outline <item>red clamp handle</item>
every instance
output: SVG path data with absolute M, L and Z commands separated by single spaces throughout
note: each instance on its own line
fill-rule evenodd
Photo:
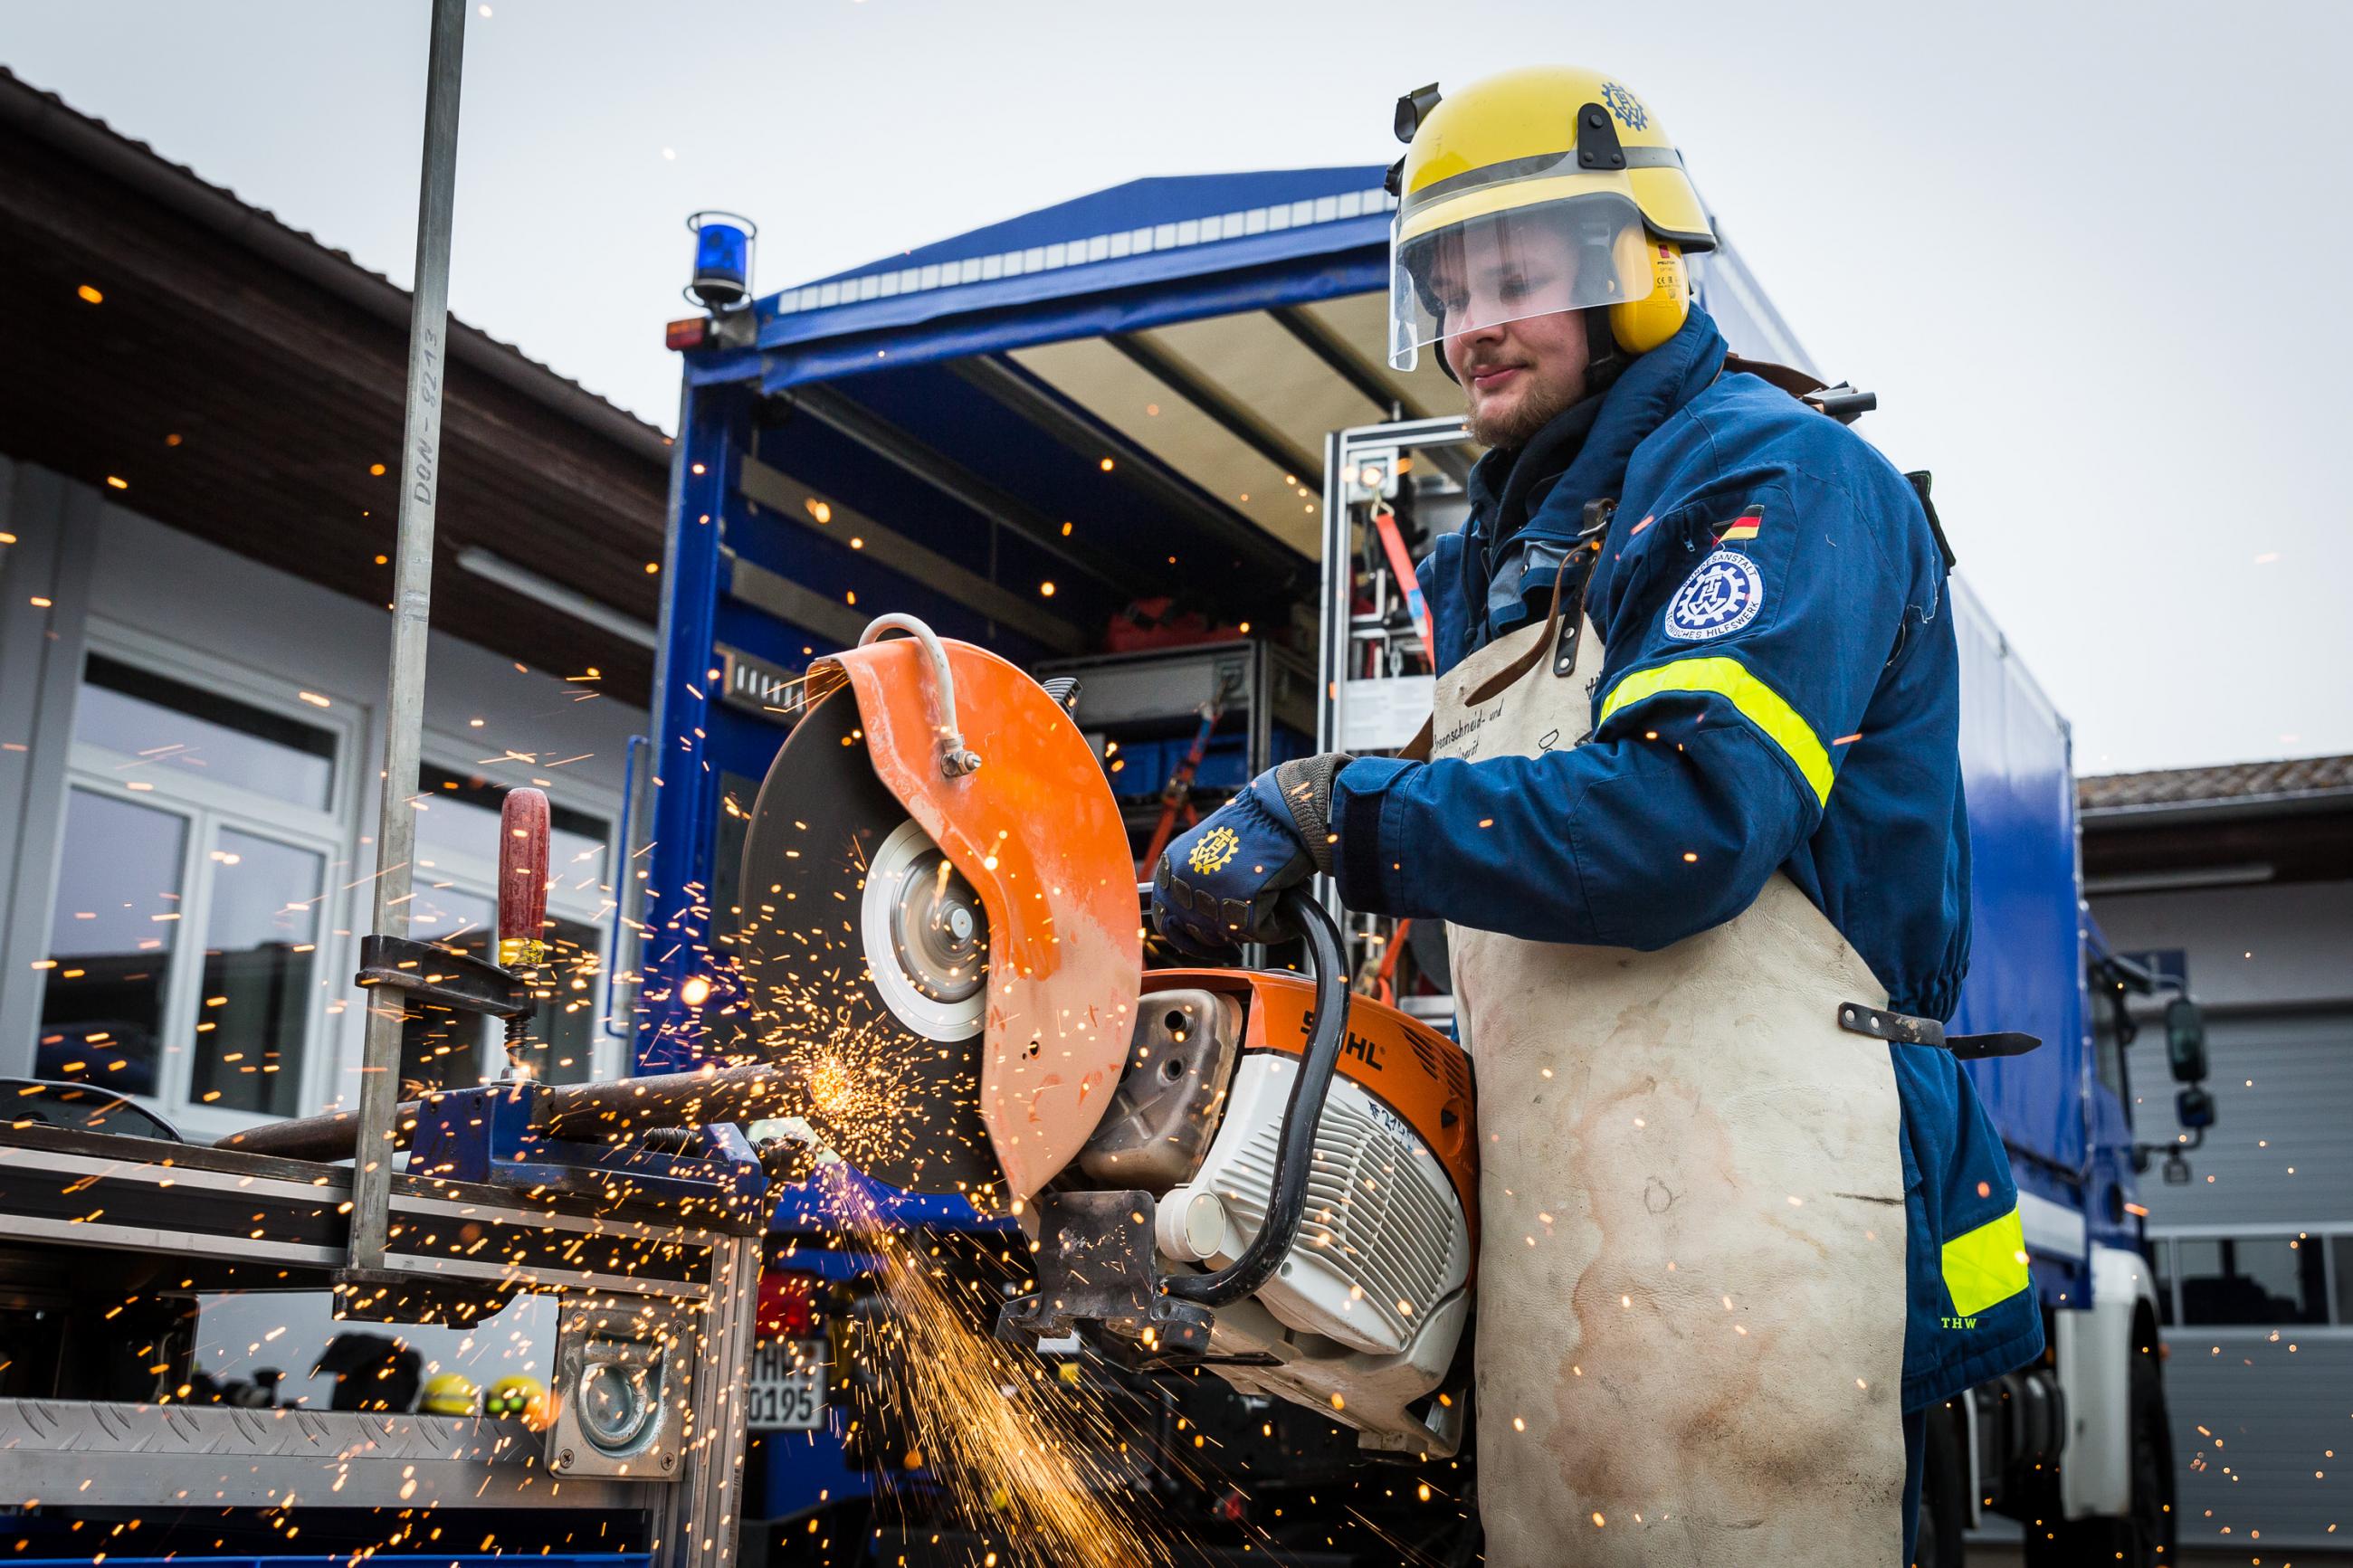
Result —
M 501 828 L 498 935 L 498 963 L 508 969 L 536 967 L 545 960 L 545 943 L 543 934 L 546 912 L 550 859 L 551 813 L 547 795 L 537 788 L 515 788 L 507 794 L 501 806 Z

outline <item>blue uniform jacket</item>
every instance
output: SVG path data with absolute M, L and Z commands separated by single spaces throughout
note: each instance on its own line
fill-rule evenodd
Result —
M 1586 745 L 1521 759 L 1353 761 L 1336 776 L 1335 868 L 1344 901 L 1359 910 L 1450 921 L 1536 941 L 1657 949 L 1736 916 L 1780 868 L 1823 910 L 1885 985 L 1894 1009 L 1944 1020 L 1953 1013 L 1969 952 L 1968 840 L 1957 753 L 1958 660 L 1939 549 L 1910 485 L 1871 445 L 1763 380 L 1725 370 L 1725 343 L 1697 310 L 1673 340 L 1635 361 L 1600 399 L 1556 422 L 1577 437 L 1563 472 L 1531 489 L 1507 454 L 1490 454 L 1472 477 L 1473 513 L 1459 531 L 1440 539 L 1420 569 L 1442 668 L 1546 610 L 1558 559 L 1589 560 L 1585 605 L 1608 655 L 1593 697 L 1597 731 Z M 1915 1410 L 2031 1360 L 2043 1344 L 2005 1152 L 1959 1064 L 1940 1049 L 1892 1046 L 1904 1107 L 1910 1301 L 1904 1405 Z M 1577 553 L 1588 500 L 1618 500 L 1598 554 Z M 1505 497 L 1526 520 L 1507 540 L 1493 537 Z

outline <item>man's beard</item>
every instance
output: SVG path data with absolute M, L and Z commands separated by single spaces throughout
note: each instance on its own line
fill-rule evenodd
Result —
M 1577 399 L 1568 392 L 1534 385 L 1507 407 L 1486 413 L 1467 413 L 1466 422 L 1472 437 L 1489 448 L 1513 450 L 1522 447 L 1556 417 L 1572 406 Z

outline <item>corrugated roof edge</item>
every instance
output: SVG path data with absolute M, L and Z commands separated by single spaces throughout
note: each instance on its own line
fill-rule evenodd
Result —
M 206 226 L 301 278 L 406 331 L 410 314 L 410 293 L 352 258 L 161 154 L 0 67 L 0 122 L 94 168 L 184 216 Z M 667 468 L 671 445 L 661 430 L 477 327 L 452 317 L 452 357 L 625 449 Z
M 1184 221 L 1212 219 L 1280 204 L 1289 206 L 1362 192 L 1394 204 L 1380 189 L 1385 170 L 1377 165 L 1339 165 L 1145 176 L 1093 190 L 787 288 L 780 294 L 913 269 L 1067 243 L 1075 234 L 1082 244 L 1091 237 Z
M 763 347 L 770 344 L 769 326 L 780 320 L 911 296 L 952 296 L 936 306 L 942 311 L 987 309 L 997 302 L 980 286 L 1048 273 L 1075 275 L 1092 285 L 1115 286 L 1117 268 L 1090 273 L 1092 266 L 1290 232 L 1320 229 L 1368 217 L 1385 219 L 1397 203 L 1379 185 L 1380 170 L 1343 168 L 1134 181 L 836 275 L 782 289 L 758 301 Z M 1144 189 L 1180 195 L 1215 191 L 1221 183 L 1250 183 L 1255 190 L 1292 174 L 1329 184 L 1335 177 L 1365 179 L 1363 187 L 1227 209 L 1126 215 L 1145 220 L 1090 233 L 1083 219 L 1076 230 L 985 253 L 955 254 L 973 243 L 1002 239 L 1056 214 L 1086 212 L 1095 198 L 1128 197 Z

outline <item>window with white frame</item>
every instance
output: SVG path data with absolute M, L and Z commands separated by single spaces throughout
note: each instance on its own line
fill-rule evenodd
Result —
M 40 1076 L 89 1081 L 155 1100 L 169 1110 L 200 1108 L 252 1117 L 292 1114 L 301 1108 L 328 1037 L 323 1023 L 341 954 L 327 906 L 348 856 L 348 766 L 358 717 L 347 703 L 159 647 L 133 636 L 99 635 L 88 655 L 76 711 L 37 1056 Z
M 494 1077 L 509 1064 L 521 1075 L 554 1082 L 584 1081 L 595 1074 L 603 915 L 609 910 L 607 877 L 607 822 L 552 802 L 545 984 L 547 991 L 519 1049 L 503 1049 L 504 1029 L 489 1020 L 434 1011 L 414 1011 L 405 1029 L 401 1074 L 405 1092 L 470 1084 Z M 428 760 L 421 766 L 416 846 L 415 896 L 409 911 L 412 937 L 490 958 L 495 937 L 500 815 L 509 786 L 472 768 L 454 767 Z

